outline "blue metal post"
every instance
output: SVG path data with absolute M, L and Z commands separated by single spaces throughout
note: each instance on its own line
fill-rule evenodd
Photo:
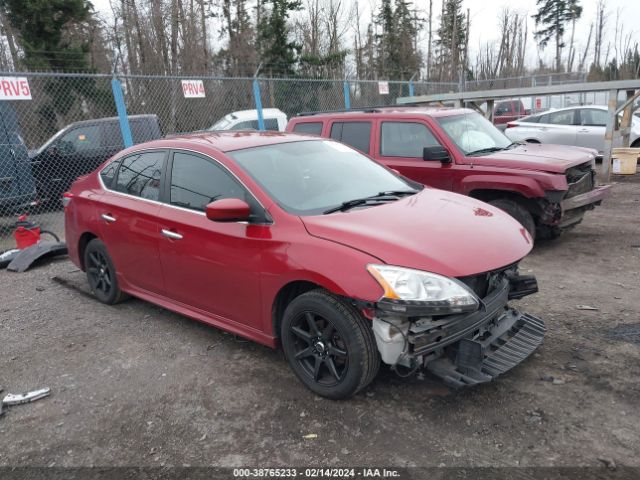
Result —
M 409 96 L 411 97 L 415 96 L 414 93 L 414 85 L 412 80 L 410 80 L 409 83 Z
M 133 141 L 129 123 L 121 84 L 116 78 L 113 78 L 111 84 L 116 107 L 119 119 L 120 128 L 125 149 L 126 148 L 133 146 Z
M 256 108 L 258 116 L 258 125 L 260 132 L 265 130 L 263 114 L 263 109 L 261 99 L 261 94 L 259 82 L 257 78 L 253 82 L 253 91 Z
M 349 83 L 345 80 L 343 84 L 344 104 L 346 110 L 350 110 L 350 92 Z

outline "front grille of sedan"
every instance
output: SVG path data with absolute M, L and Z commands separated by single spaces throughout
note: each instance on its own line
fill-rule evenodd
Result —
M 514 264 L 498 269 L 474 275 L 463 277 L 458 277 L 458 280 L 465 284 L 468 287 L 481 299 L 493 292 L 500 284 L 506 272 L 510 270 L 517 271 L 517 264 Z
M 591 163 L 589 162 L 570 168 L 566 171 L 566 175 L 568 186 L 569 187 L 565 198 L 569 198 L 578 195 L 591 191 L 595 186 L 595 171 L 592 167 Z

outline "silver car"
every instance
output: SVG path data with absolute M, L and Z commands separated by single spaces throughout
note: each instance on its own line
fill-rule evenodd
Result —
M 606 123 L 608 114 L 607 107 L 591 105 L 565 108 L 536 114 L 508 123 L 504 134 L 514 142 L 523 141 L 534 143 L 542 143 L 572 145 L 596 149 L 601 156 L 603 152 Z M 640 147 L 640 117 L 633 115 L 630 136 L 630 147 Z M 621 138 L 617 138 L 613 147 L 622 147 Z

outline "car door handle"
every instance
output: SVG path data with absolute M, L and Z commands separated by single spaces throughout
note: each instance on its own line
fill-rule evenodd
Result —
M 101 218 L 107 222 L 110 223 L 112 223 L 116 221 L 116 218 L 112 216 L 109 214 L 101 214 Z
M 589 129 L 583 128 L 581 129 L 579 129 L 578 132 L 584 133 L 588 133 L 589 131 Z
M 165 229 L 161 229 L 161 234 L 165 237 L 175 240 L 179 240 L 183 238 L 183 236 L 177 232 Z

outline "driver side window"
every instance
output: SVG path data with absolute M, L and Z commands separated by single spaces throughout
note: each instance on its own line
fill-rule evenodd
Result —
M 63 154 L 67 154 L 86 151 L 88 150 L 99 149 L 101 145 L 101 130 L 99 125 L 88 125 L 74 128 L 61 137 L 58 143 L 58 147 Z
M 245 190 L 231 174 L 212 161 L 198 155 L 180 152 L 174 152 L 171 172 L 170 205 L 201 211 L 205 210 L 206 205 L 216 200 L 227 198 L 237 198 L 248 201 Z
M 429 147 L 440 146 L 439 142 L 427 127 L 423 123 L 409 122 L 383 122 L 381 128 L 381 139 L 380 152 L 382 156 L 393 157 L 423 158 L 423 153 L 424 147 Z

